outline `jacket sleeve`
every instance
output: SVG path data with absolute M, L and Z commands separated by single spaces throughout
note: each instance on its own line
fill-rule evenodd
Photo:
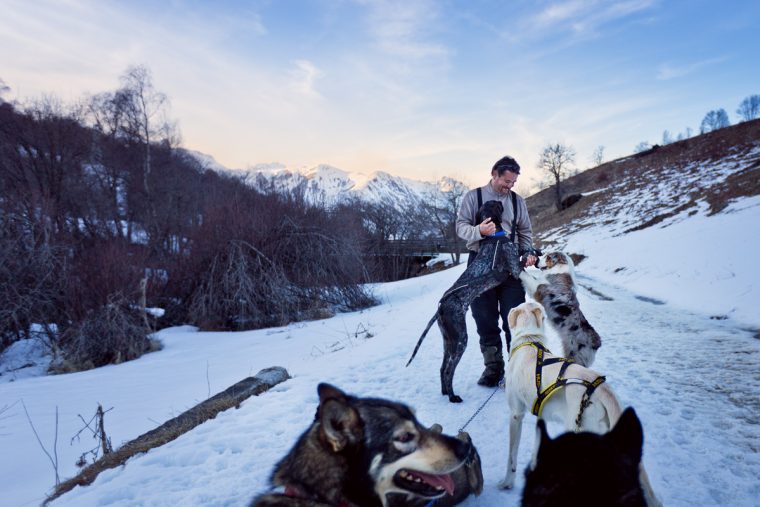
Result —
M 518 196 L 517 199 L 518 214 L 517 231 L 516 230 L 517 235 L 518 245 L 521 251 L 527 250 L 532 248 L 532 227 L 526 202 L 522 197 Z
M 465 194 L 462 200 L 456 221 L 456 232 L 458 236 L 469 244 L 476 242 L 482 239 L 478 225 L 473 223 L 477 210 L 475 209 L 477 205 L 476 200 L 476 191 L 472 190 Z

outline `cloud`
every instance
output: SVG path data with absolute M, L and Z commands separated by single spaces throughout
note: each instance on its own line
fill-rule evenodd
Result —
M 435 23 L 438 17 L 438 5 L 434 2 L 426 0 L 418 2 L 409 2 L 405 0 L 364 0 L 359 2 L 369 7 L 368 21 L 371 35 L 376 46 L 383 52 L 396 57 L 415 60 L 446 57 L 450 52 L 444 44 L 432 41 L 431 33 L 435 30 Z
M 295 69 L 291 70 L 290 74 L 293 80 L 292 86 L 297 92 L 310 97 L 321 97 L 315 88 L 315 84 L 318 79 L 324 76 L 324 73 L 311 62 L 307 60 L 295 60 Z
M 605 26 L 651 8 L 657 4 L 660 0 L 629 0 L 621 2 L 608 2 L 600 0 L 567 0 L 553 3 L 526 20 L 518 38 L 542 37 L 548 34 L 557 34 L 557 32 L 569 32 L 581 38 L 597 35 L 599 30 Z
M 667 63 L 661 64 L 658 69 L 657 78 L 659 80 L 668 80 L 683 77 L 693 73 L 705 67 L 725 62 L 729 58 L 723 57 L 718 58 L 714 58 L 692 63 L 678 65 Z

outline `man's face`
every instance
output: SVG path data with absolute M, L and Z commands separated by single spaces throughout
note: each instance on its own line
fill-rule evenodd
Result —
M 519 174 L 509 171 L 503 172 L 501 176 L 498 173 L 498 171 L 492 171 L 492 186 L 498 193 L 502 194 L 506 193 L 513 187 L 517 180 Z

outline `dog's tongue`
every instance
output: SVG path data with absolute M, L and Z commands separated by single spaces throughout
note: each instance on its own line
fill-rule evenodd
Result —
M 443 487 L 448 495 L 453 495 L 455 487 L 454 482 L 452 478 L 449 474 L 440 475 L 436 475 L 428 474 L 417 471 L 414 473 L 418 475 L 428 484 L 435 487 Z

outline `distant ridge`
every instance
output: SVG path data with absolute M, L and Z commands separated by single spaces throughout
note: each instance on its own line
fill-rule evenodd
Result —
M 420 181 L 392 175 L 382 171 L 377 171 L 370 174 L 353 173 L 325 164 L 293 170 L 279 163 L 258 164 L 244 170 L 232 170 L 221 165 L 210 155 L 188 150 L 187 152 L 198 160 L 206 169 L 245 177 L 247 182 L 253 187 L 263 192 L 289 193 L 303 195 L 309 203 L 329 206 L 357 199 L 370 203 L 385 204 L 400 210 L 408 210 L 418 206 L 432 195 L 449 191 L 457 185 L 464 185 L 450 177 L 442 177 L 434 182 Z

